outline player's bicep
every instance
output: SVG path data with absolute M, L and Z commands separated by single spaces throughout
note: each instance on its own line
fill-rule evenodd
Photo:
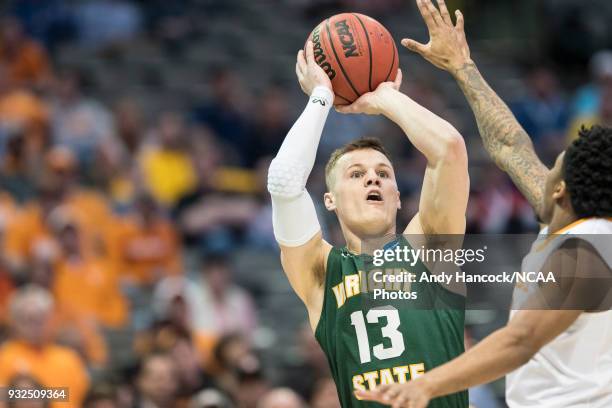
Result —
M 310 308 L 317 298 L 317 292 L 321 291 L 324 285 L 325 273 L 325 263 L 328 255 L 331 249 L 331 245 L 322 238 L 321 232 L 317 232 L 309 241 L 302 245 L 293 247 L 280 245 L 281 251 L 281 262 L 285 273 L 292 287 L 300 299 Z
M 469 181 L 467 153 L 463 139 L 459 137 L 454 139 L 445 156 L 436 163 L 428 165 L 425 172 L 419 205 L 419 212 L 420 222 L 425 233 L 442 233 L 451 234 L 465 232 L 465 216 L 469 194 Z

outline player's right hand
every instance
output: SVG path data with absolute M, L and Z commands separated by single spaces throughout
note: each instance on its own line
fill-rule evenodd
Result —
M 435 6 L 431 0 L 416 0 L 420 12 L 425 21 L 429 32 L 430 40 L 427 44 L 422 44 L 410 39 L 404 39 L 400 42 L 403 46 L 419 54 L 434 65 L 449 72 L 453 75 L 467 64 L 472 62 L 470 58 L 470 51 L 467 42 L 464 29 L 464 19 L 462 14 L 458 9 L 455 13 L 457 21 L 454 26 L 444 0 L 437 0 L 439 11 Z
M 300 86 L 304 93 L 310 96 L 314 88 L 318 86 L 322 86 L 326 87 L 333 93 L 331 81 L 325 72 L 315 61 L 312 41 L 308 40 L 306 47 L 306 51 L 302 50 L 298 51 L 296 66 L 296 73 Z

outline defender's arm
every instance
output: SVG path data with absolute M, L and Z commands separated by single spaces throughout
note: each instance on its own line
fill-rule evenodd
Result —
M 402 45 L 411 50 L 418 53 L 434 65 L 449 72 L 454 76 L 473 110 L 485 148 L 495 163 L 511 177 L 513 181 L 530 203 L 538 215 L 542 218 L 542 200 L 546 175 L 549 171 L 537 157 L 531 140 L 507 106 L 489 86 L 483 78 L 470 57 L 470 53 L 465 34 L 463 16 L 460 11 L 456 11 L 457 22 L 454 26 L 444 0 L 438 0 L 439 11 L 430 0 L 417 0 L 418 7 L 426 23 L 430 37 L 429 43 L 421 44 L 413 40 L 407 39 L 402 40 Z

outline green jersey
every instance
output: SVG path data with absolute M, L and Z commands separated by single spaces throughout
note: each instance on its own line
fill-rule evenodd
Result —
M 464 297 L 450 292 L 438 284 L 417 282 L 405 283 L 398 290 L 414 293 L 417 299 L 410 300 L 373 302 L 371 292 L 375 284 L 371 275 L 377 270 L 367 271 L 363 262 L 366 257 L 352 254 L 345 248 L 333 248 L 328 256 L 323 307 L 315 334 L 317 340 L 326 354 L 337 389 L 342 407 L 379 407 L 379 404 L 357 400 L 353 392 L 358 389 L 367 390 L 380 384 L 401 383 L 417 377 L 437 366 L 449 361 L 464 352 Z M 468 408 L 468 395 L 466 391 L 432 400 L 429 408 Z M 426 271 L 424 265 L 419 262 L 407 271 Z

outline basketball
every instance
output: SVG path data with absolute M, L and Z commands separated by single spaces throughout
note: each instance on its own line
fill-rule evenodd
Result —
M 346 105 L 351 103 L 363 94 L 375 90 L 380 83 L 395 80 L 399 63 L 397 49 L 391 35 L 385 27 L 372 18 L 362 14 L 354 13 L 343 13 L 332 16 L 320 23 L 311 33 L 309 39 L 313 42 L 315 59 L 317 63 L 328 75 L 331 80 L 335 96 L 334 105 Z

